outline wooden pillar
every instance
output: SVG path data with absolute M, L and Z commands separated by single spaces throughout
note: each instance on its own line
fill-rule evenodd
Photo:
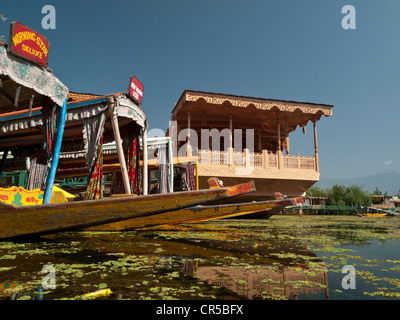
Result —
M 109 102 L 109 106 L 114 137 L 115 141 L 122 175 L 125 191 L 126 194 L 131 194 L 129 179 L 126 164 L 122 146 L 122 140 L 121 140 L 119 128 L 117 116 L 114 111 L 115 105 L 115 99 L 112 95 L 108 100 Z
M 142 134 L 142 138 L 143 158 L 143 195 L 147 195 L 148 193 L 148 156 L 147 137 L 147 128 L 143 128 Z
M 280 124 L 280 119 L 278 115 L 277 122 L 277 129 L 278 145 L 278 151 L 281 151 L 281 139 Z
M 315 152 L 314 156 L 315 160 L 315 169 L 318 173 L 319 171 L 319 160 L 318 151 L 317 134 L 316 125 L 316 121 L 313 121 L 314 137 L 314 146 Z
M 172 142 L 171 138 L 168 138 L 168 159 L 169 163 L 170 179 L 170 192 L 173 192 L 174 188 L 174 168 L 173 157 L 172 146 Z
M 3 150 L 3 155 L 0 166 L 0 174 L 2 174 L 3 170 L 4 170 L 5 164 L 9 150 L 5 150 L 4 152 Z
M 229 117 L 229 128 L 230 130 L 229 143 L 228 158 L 229 156 L 228 165 L 231 166 L 235 163 L 233 163 L 234 159 L 233 154 L 234 156 L 233 143 L 233 127 L 232 114 L 230 114 Z
M 278 169 L 283 169 L 283 160 L 282 155 L 281 140 L 280 123 L 280 119 L 278 114 L 277 119 L 277 130 L 278 144 L 277 159 L 278 165 Z
M 187 156 L 191 156 L 192 155 L 191 150 L 190 138 L 191 138 L 190 134 L 191 128 L 191 121 L 190 110 L 188 113 L 187 126 L 188 132 L 188 136 L 187 140 L 188 138 L 187 149 Z

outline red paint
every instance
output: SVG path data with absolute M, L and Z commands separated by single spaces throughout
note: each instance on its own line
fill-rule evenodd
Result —
M 143 96 L 143 87 L 142 83 L 135 77 L 133 75 L 130 79 L 129 90 L 128 88 L 128 93 L 134 100 L 140 104 Z
M 37 205 L 38 204 L 38 200 L 34 197 L 27 197 L 26 200 L 28 202 L 33 202 Z

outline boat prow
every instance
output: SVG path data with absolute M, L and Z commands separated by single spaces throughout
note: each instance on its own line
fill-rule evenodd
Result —
M 269 200 L 256 202 L 223 204 L 218 204 L 200 205 L 173 211 L 166 212 L 155 215 L 147 216 L 140 216 L 130 219 L 122 221 L 85 228 L 86 231 L 121 231 L 146 228 L 170 224 L 195 223 L 214 219 L 237 218 L 269 218 L 270 216 L 279 212 L 288 205 L 304 202 L 304 197 L 299 198 L 281 198 L 273 200 Z M 219 187 L 211 190 L 221 190 Z

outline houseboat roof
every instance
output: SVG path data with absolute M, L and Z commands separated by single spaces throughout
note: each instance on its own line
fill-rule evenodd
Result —
M 119 123 L 120 128 L 134 120 L 141 128 L 147 128 L 147 117 L 141 107 L 136 104 L 123 93 L 119 93 L 107 95 L 99 95 L 83 93 L 70 92 L 67 97 L 68 102 L 67 106 L 66 123 L 64 132 L 63 141 L 71 140 L 82 139 L 82 124 L 84 120 L 94 117 L 104 112 L 108 115 L 107 102 L 108 97 L 114 96 L 116 100 L 116 105 L 115 112 L 122 117 Z M 0 149 L 8 149 L 24 145 L 34 145 L 42 143 L 42 133 L 43 119 L 41 111 L 42 107 L 39 103 L 35 108 L 32 108 L 30 116 L 27 109 L 13 111 L 11 112 L 0 114 L 0 132 L 5 139 L 0 139 Z M 112 127 L 110 121 L 106 121 L 105 132 L 112 132 Z
M 323 114 L 325 117 L 332 116 L 333 105 L 272 99 L 209 92 L 190 90 L 185 90 L 182 94 L 172 111 L 172 120 L 184 120 L 187 116 L 187 112 L 191 113 L 192 119 L 201 118 L 205 116 L 209 119 L 220 120 L 225 118 L 220 115 L 232 115 L 236 123 L 242 119 L 246 123 L 250 123 L 253 121 L 257 123 L 264 122 L 267 127 L 269 123 L 275 127 L 276 119 L 279 117 L 281 121 L 281 126 L 290 132 L 295 130 L 297 126 L 304 127 L 309 121 L 318 122 Z
M 3 62 L 0 67 L 0 114 L 16 111 L 31 109 L 42 105 L 45 97 L 49 99 L 61 107 L 68 93 L 68 88 L 48 69 L 35 64 L 25 59 L 8 52 L 5 45 L 0 42 L 0 60 Z

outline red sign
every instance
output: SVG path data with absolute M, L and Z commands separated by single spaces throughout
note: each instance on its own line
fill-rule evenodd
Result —
M 143 93 L 143 86 L 141 82 L 136 78 L 133 76 L 131 76 L 130 80 L 130 84 L 128 90 L 128 94 L 139 104 L 140 104 L 142 99 Z
M 43 66 L 47 67 L 48 63 L 49 42 L 47 38 L 22 24 L 18 22 L 11 23 L 10 31 L 9 44 L 10 52 L 14 54 L 36 63 Z

